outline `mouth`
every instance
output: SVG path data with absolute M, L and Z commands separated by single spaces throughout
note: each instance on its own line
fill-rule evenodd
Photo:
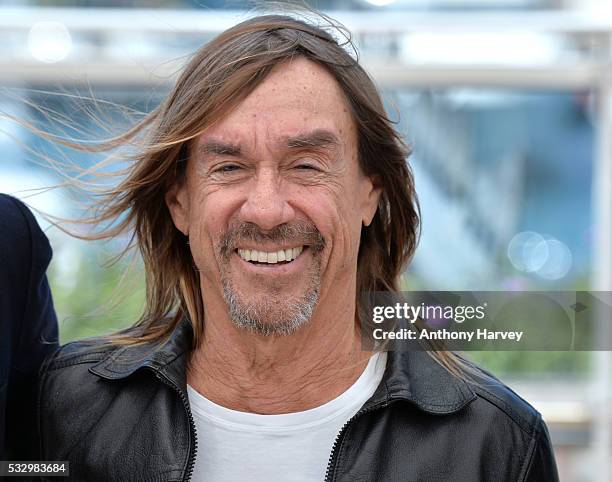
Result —
M 300 246 L 290 247 L 282 249 L 269 250 L 255 249 L 244 249 L 240 248 L 235 250 L 239 257 L 247 263 L 257 266 L 274 266 L 287 265 L 292 263 L 309 247 L 305 245 L 300 245 Z

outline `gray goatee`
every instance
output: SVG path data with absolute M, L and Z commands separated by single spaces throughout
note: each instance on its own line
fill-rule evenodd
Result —
M 224 297 L 231 320 L 238 327 L 263 336 L 285 336 L 293 334 L 310 320 L 318 301 L 321 281 L 320 274 L 321 261 L 320 254 L 324 248 L 324 239 L 314 225 L 304 222 L 280 225 L 272 230 L 264 232 L 254 223 L 244 223 L 231 227 L 224 236 L 218 248 L 221 261 L 221 278 Z M 283 299 L 281 290 L 275 290 L 275 296 L 265 296 L 255 301 L 244 300 L 233 284 L 227 272 L 230 258 L 239 243 L 246 240 L 256 243 L 267 241 L 278 243 L 304 244 L 309 246 L 309 252 L 304 254 L 314 257 L 315 265 L 310 275 L 306 291 L 303 296 L 297 299 Z

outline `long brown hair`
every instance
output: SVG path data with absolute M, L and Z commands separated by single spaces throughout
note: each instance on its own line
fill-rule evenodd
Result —
M 263 15 L 245 21 L 225 31 L 198 50 L 182 72 L 170 93 L 160 105 L 127 132 L 96 146 L 95 150 L 109 150 L 125 145 L 140 145 L 120 183 L 106 191 L 95 215 L 85 221 L 103 227 L 93 238 L 110 238 L 131 230 L 144 263 L 146 278 L 146 307 L 140 319 L 131 327 L 107 338 L 114 343 L 128 344 L 161 341 L 167 338 L 181 319 L 187 317 L 193 325 L 195 345 L 202 336 L 204 312 L 198 274 L 186 238 L 173 224 L 164 197 L 170 187 L 181 180 L 193 140 L 205 129 L 226 115 L 260 84 L 275 66 L 296 56 L 302 56 L 322 66 L 333 75 L 347 99 L 357 126 L 359 162 L 364 173 L 377 179 L 383 187 L 377 211 L 370 226 L 362 228 L 357 271 L 357 293 L 377 291 L 397 292 L 400 288 L 400 278 L 415 250 L 419 236 L 420 214 L 411 171 L 407 161 L 410 151 L 388 117 L 376 87 L 371 79 L 347 49 L 353 46 L 344 29 L 325 16 L 326 28 L 286 15 Z M 432 352 L 436 360 L 456 374 L 462 362 L 453 352 Z M 331 32 L 346 40 L 343 45 Z

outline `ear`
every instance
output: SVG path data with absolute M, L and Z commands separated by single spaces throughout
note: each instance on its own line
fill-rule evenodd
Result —
M 382 186 L 379 176 L 375 175 L 376 176 L 363 176 L 361 194 L 362 192 L 361 216 L 363 225 L 368 226 L 370 225 L 376 212 L 382 191 Z
M 189 236 L 189 199 L 187 185 L 186 180 L 177 180 L 173 186 L 165 193 L 165 201 L 175 226 L 178 230 L 182 232 L 185 236 Z

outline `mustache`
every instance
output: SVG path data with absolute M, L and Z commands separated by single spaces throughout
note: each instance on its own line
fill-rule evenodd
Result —
M 246 241 L 250 241 L 256 243 L 267 242 L 275 242 L 279 243 L 288 242 L 293 242 L 310 246 L 315 253 L 321 252 L 325 246 L 325 242 L 324 238 L 314 224 L 303 221 L 297 221 L 292 223 L 285 223 L 277 226 L 270 230 L 261 230 L 257 224 L 249 222 L 242 223 L 231 226 L 222 238 L 219 247 L 220 254 L 224 257 L 229 257 L 241 242 Z

